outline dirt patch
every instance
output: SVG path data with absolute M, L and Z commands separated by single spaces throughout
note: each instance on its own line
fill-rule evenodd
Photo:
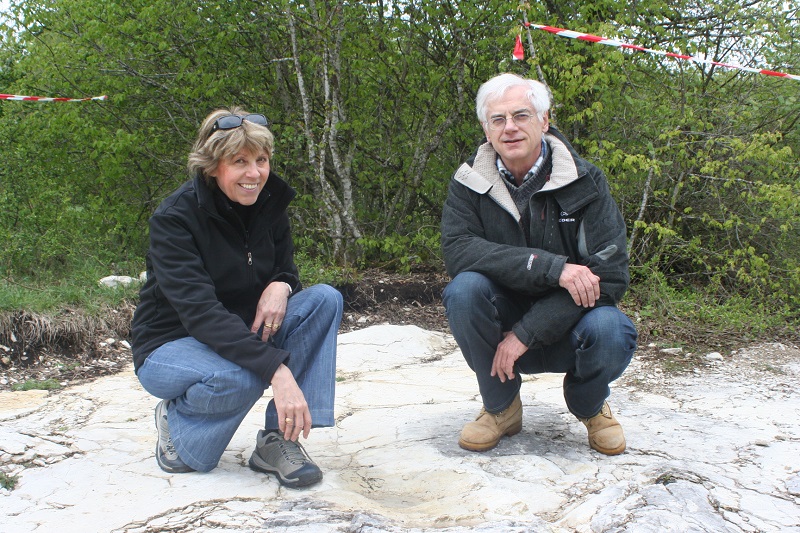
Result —
M 441 294 L 449 279 L 445 274 L 434 272 L 418 272 L 406 275 L 389 273 L 374 270 L 365 272 L 359 282 L 337 287 L 343 294 L 345 304 L 341 331 L 346 332 L 377 324 L 386 323 L 401 325 L 415 325 L 426 330 L 448 332 L 449 328 L 441 301 Z

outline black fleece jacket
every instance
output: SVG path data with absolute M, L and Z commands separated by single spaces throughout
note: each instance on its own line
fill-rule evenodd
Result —
M 139 369 L 151 352 L 167 342 L 190 336 L 207 345 L 221 356 L 259 375 L 267 385 L 278 367 L 290 354 L 267 343 L 250 331 L 260 296 L 269 283 L 279 280 L 288 283 L 295 293 L 301 289 L 296 266 L 293 259 L 294 248 L 286 208 L 296 192 L 273 172 L 256 202 L 247 228 L 226 201 L 221 201 L 199 176 L 187 182 L 162 202 L 150 219 L 150 247 L 147 256 L 147 279 L 140 292 L 140 302 L 134 314 L 132 326 L 132 346 L 135 371 Z

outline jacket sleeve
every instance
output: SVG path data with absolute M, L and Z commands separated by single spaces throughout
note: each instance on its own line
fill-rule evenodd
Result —
M 627 247 L 627 229 L 622 216 L 611 195 L 606 179 L 598 169 L 591 175 L 598 186 L 599 196 L 586 206 L 578 234 L 579 263 L 590 268 L 593 273 L 600 277 L 600 298 L 594 306 L 616 306 L 626 291 L 629 283 Z M 521 342 L 528 346 L 552 344 L 567 334 L 589 309 L 576 305 L 566 289 L 560 287 L 535 301 L 531 308 L 512 329 Z
M 466 271 L 481 273 L 497 283 L 524 294 L 536 296 L 558 286 L 558 280 L 567 258 L 541 249 L 525 247 L 523 242 L 513 244 L 496 242 L 488 237 L 489 232 L 481 215 L 479 204 L 482 196 L 451 179 L 447 198 L 443 208 L 441 228 L 443 257 L 448 274 L 452 277 Z M 520 231 L 519 238 L 525 240 Z M 514 236 L 506 236 L 510 241 Z
M 183 326 L 189 335 L 212 348 L 217 354 L 259 375 L 265 383 L 269 382 L 280 364 L 288 358 L 289 352 L 279 349 L 264 342 L 255 334 L 250 331 L 249 326 L 240 318 L 226 309 L 216 296 L 214 284 L 205 267 L 194 237 L 189 228 L 179 217 L 161 213 L 150 218 L 150 258 L 160 291 L 176 312 Z

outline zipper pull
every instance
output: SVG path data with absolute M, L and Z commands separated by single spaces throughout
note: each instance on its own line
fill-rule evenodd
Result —
M 247 253 L 248 259 L 248 266 L 252 266 L 253 263 L 252 258 L 252 253 L 248 251 Z

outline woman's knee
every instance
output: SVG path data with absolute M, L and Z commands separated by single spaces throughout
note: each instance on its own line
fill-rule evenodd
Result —
M 239 368 L 235 370 L 225 370 L 211 374 L 197 386 L 203 389 L 196 392 L 205 396 L 211 411 L 218 413 L 229 413 L 236 412 L 243 408 L 249 408 L 259 400 L 264 393 L 265 386 L 260 377 L 253 372 L 243 368 Z M 188 396 L 195 391 L 187 391 Z
M 315 312 L 320 312 L 331 315 L 332 317 L 341 316 L 343 309 L 343 299 L 342 295 L 338 290 L 331 286 L 326 284 L 317 284 L 303 290 L 308 292 L 313 296 L 315 303 Z

